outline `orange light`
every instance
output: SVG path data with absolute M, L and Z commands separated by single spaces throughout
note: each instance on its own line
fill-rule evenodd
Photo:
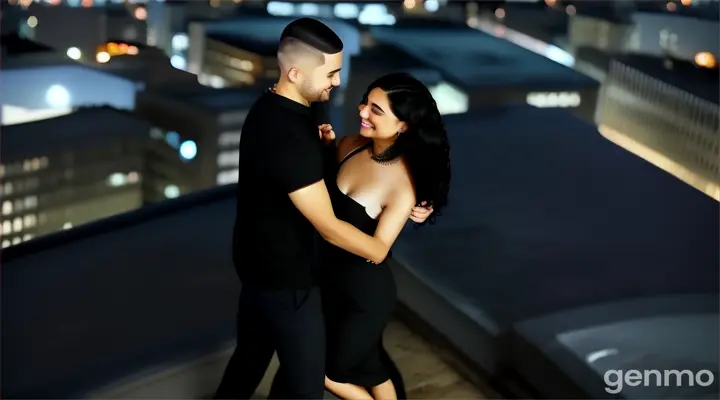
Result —
M 692 5 L 692 0 L 681 0 L 681 4 L 685 6 L 688 6 Z
M 712 69 L 717 67 L 717 62 L 716 58 L 712 53 L 708 52 L 700 52 L 695 55 L 694 60 L 695 64 L 700 67 Z
M 89 8 L 93 6 L 94 1 L 92 0 L 82 0 L 82 4 L 81 2 L 82 7 L 87 8 Z
M 556 5 L 557 1 L 558 0 L 545 0 L 546 5 L 550 7 L 554 7 Z
M 122 43 L 118 45 L 119 50 L 118 48 L 119 53 L 127 53 L 128 49 L 128 45 L 124 43 Z
M 119 47 L 116 43 L 112 42 L 111 42 L 107 44 L 107 51 L 110 55 L 114 55 L 119 54 Z

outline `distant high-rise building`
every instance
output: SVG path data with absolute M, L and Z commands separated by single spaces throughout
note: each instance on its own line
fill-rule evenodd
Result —
M 148 90 L 138 93 L 136 109 L 141 116 L 157 125 L 171 129 L 179 141 L 191 140 L 197 143 L 196 172 L 196 177 L 199 188 L 207 188 L 236 182 L 238 177 L 239 145 L 242 128 L 247 112 L 264 88 L 234 88 L 216 89 L 197 85 L 193 87 L 169 88 L 162 90 Z
M 81 109 L 64 116 L 2 127 L 2 139 L 0 173 L 0 203 L 2 248 L 42 235 L 141 207 L 146 204 L 178 196 L 193 189 L 193 159 L 197 150 L 192 143 L 174 143 L 168 140 L 167 133 L 130 113 L 106 107 Z

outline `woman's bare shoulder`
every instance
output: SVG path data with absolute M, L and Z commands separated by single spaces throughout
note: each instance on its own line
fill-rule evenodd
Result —
M 340 160 L 346 155 L 355 149 L 367 143 L 370 140 L 358 134 L 342 137 L 338 143 L 337 152 L 338 156 L 338 160 Z

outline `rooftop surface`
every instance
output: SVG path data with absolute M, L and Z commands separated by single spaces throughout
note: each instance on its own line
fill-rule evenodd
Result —
M 435 226 L 405 230 L 393 249 L 394 257 L 440 286 L 448 289 L 467 302 L 467 307 L 485 315 L 502 328 L 516 321 L 573 307 L 620 299 L 676 293 L 718 293 L 719 275 L 717 256 L 720 240 L 717 224 L 720 212 L 716 201 L 669 174 L 602 137 L 594 127 L 559 109 L 540 109 L 522 106 L 490 109 L 486 111 L 445 117 L 445 124 L 450 136 L 453 172 L 449 206 Z
M 557 86 L 580 87 L 596 84 L 593 80 L 569 68 L 503 40 L 464 26 L 450 26 L 443 29 L 428 29 L 420 25 L 404 27 L 373 27 L 371 31 L 376 40 L 392 44 L 404 50 L 428 65 L 441 71 L 449 81 L 465 88 L 472 87 L 499 86 L 531 86 L 536 89 L 545 86 Z
M 718 207 L 715 201 L 600 136 L 593 127 L 560 110 L 525 107 L 505 107 L 445 118 L 452 148 L 453 173 L 450 204 L 434 226 L 405 230 L 394 247 L 394 257 L 443 289 L 451 291 L 466 301 L 467 309 L 480 312 L 502 325 L 576 307 L 614 300 L 674 293 L 718 293 Z M 4 250 L 2 271 L 3 364 L 4 398 L 78 397 L 83 387 L 136 371 L 138 367 L 197 357 L 217 349 L 232 338 L 238 286 L 229 251 L 235 211 L 235 184 L 186 196 L 26 242 Z

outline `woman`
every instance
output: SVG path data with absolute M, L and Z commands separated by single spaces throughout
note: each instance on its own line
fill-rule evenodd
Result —
M 449 145 L 443 123 L 436 104 L 427 88 L 409 74 L 395 73 L 380 78 L 370 85 L 359 108 L 362 121 L 359 135 L 344 137 L 337 146 L 336 182 L 327 184 L 335 213 L 338 218 L 391 245 L 400 233 L 414 205 L 425 203 L 433 207 L 436 216 L 447 203 L 450 175 Z M 376 265 L 337 247 L 324 243 L 320 252 L 323 301 L 327 328 L 326 388 L 342 399 L 396 399 L 396 393 L 383 361 L 382 333 L 391 317 L 396 301 L 396 288 L 392 273 L 385 262 Z

